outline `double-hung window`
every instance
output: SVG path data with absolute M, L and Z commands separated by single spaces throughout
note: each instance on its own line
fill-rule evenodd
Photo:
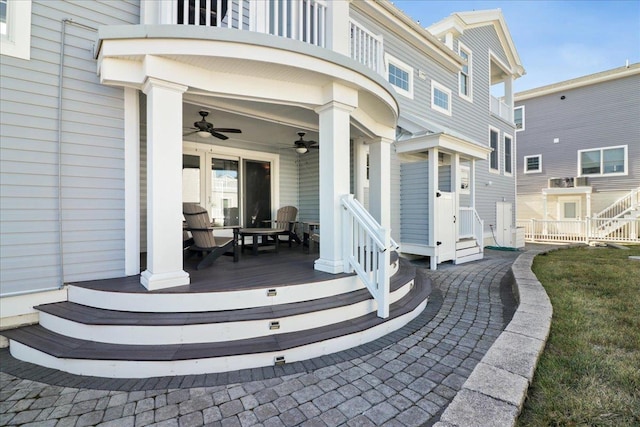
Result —
M 31 18 L 31 0 L 0 0 L 0 54 L 28 60 L 30 56 Z
M 628 172 L 627 163 L 628 165 L 627 146 L 618 146 L 585 150 L 578 150 L 578 171 L 579 175 L 599 176 L 608 175 L 626 175 Z
M 472 100 L 471 83 L 472 59 L 472 55 L 470 50 L 460 42 L 458 44 L 459 54 L 466 62 L 459 73 L 459 95 L 464 98 L 470 101 Z
M 490 128 L 490 148 L 493 150 L 490 154 L 490 171 L 495 173 L 499 173 L 499 130 L 492 128 Z
M 397 93 L 413 99 L 413 68 L 388 54 L 385 55 L 387 71 L 387 77 L 390 84 L 393 85 Z
M 431 93 L 432 102 L 431 107 L 435 110 L 450 116 L 452 114 L 451 105 L 451 90 L 433 80 L 431 80 L 432 95 Z
M 513 141 L 511 136 L 505 134 L 504 139 L 504 175 L 512 175 L 512 159 Z
M 525 130 L 525 106 L 521 106 L 514 108 L 514 121 L 516 129 L 516 131 L 520 131 Z

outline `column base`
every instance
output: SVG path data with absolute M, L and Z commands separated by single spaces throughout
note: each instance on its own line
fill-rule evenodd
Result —
M 314 268 L 316 270 L 333 274 L 338 274 L 344 272 L 344 263 L 342 260 L 336 261 L 338 260 L 329 260 L 320 258 L 315 261 Z
M 189 274 L 182 270 L 168 273 L 153 273 L 148 270 L 143 271 L 141 274 L 140 282 L 146 289 L 150 291 L 191 284 Z

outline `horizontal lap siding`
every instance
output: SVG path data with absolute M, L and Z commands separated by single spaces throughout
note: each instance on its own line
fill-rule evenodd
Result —
M 297 160 L 298 164 L 299 184 L 299 220 L 306 221 L 315 221 L 319 220 L 319 181 L 320 177 L 319 170 L 319 155 L 318 150 L 311 150 L 303 155 L 299 155 Z M 294 149 L 289 151 L 295 152 Z
M 428 190 L 428 162 L 405 163 L 401 164 L 401 171 L 400 190 L 401 196 L 400 207 L 401 229 L 400 237 L 402 243 L 407 243 L 424 245 L 428 245 L 428 227 L 429 221 Z
M 517 132 L 518 144 L 517 166 L 519 194 L 541 194 L 541 190 L 548 187 L 548 178 L 579 177 L 578 164 L 578 150 L 623 145 L 628 145 L 629 173 L 623 176 L 587 177 L 594 192 L 629 190 L 640 185 L 640 75 L 633 76 L 559 92 L 523 101 L 515 104 L 525 106 L 525 130 Z M 524 174 L 524 156 L 542 155 L 542 173 Z M 559 142 L 554 144 L 554 138 L 558 138 Z M 563 94 L 566 99 L 559 99 Z
M 3 56 L 0 62 L 0 89 L 2 93 L 0 104 L 1 193 L 0 268 L 3 295 L 58 287 L 61 283 L 60 275 L 58 190 L 58 91 L 61 29 L 64 18 L 93 27 L 103 24 L 138 23 L 139 9 L 137 3 L 59 2 L 33 1 L 32 9 L 31 59 L 27 61 Z M 99 84 L 93 52 L 96 35 L 95 31 L 68 24 L 66 28 L 64 70 L 62 82 L 61 172 L 62 216 L 65 282 L 119 276 L 124 274 L 124 207 L 123 94 L 121 89 L 107 87 Z

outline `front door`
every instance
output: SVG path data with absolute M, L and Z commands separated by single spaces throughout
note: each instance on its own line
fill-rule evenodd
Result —
M 563 234 L 573 235 L 581 233 L 582 228 L 582 224 L 579 222 L 581 210 L 581 199 L 578 197 L 558 197 L 558 218 L 561 222 L 558 223 L 558 231 Z
M 437 257 L 438 263 L 455 259 L 456 235 L 455 231 L 456 225 L 455 205 L 454 194 L 449 192 L 439 192 L 439 196 L 436 197 L 437 221 L 436 233 Z
M 512 236 L 512 204 L 508 202 L 497 202 L 495 237 L 497 245 L 507 247 L 513 247 Z

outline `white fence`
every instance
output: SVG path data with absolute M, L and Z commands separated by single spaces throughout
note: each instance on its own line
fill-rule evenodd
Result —
M 356 22 L 351 19 L 350 24 L 351 39 L 350 42 L 350 53 L 352 58 L 379 73 L 384 75 L 383 51 L 383 38 L 374 34 Z
M 491 95 L 491 111 L 495 114 L 509 122 L 513 122 L 513 108 L 509 106 L 506 102 Z
M 484 226 L 482 220 L 475 209 L 470 207 L 460 207 L 459 211 L 458 226 L 459 238 L 475 238 L 479 245 L 482 247 L 483 237 L 483 230 Z
M 582 220 L 517 220 L 517 226 L 525 228 L 525 240 L 529 241 L 550 242 L 577 242 L 588 243 L 592 241 L 630 243 L 640 243 L 639 235 L 640 229 L 640 218 L 630 219 L 589 218 Z

